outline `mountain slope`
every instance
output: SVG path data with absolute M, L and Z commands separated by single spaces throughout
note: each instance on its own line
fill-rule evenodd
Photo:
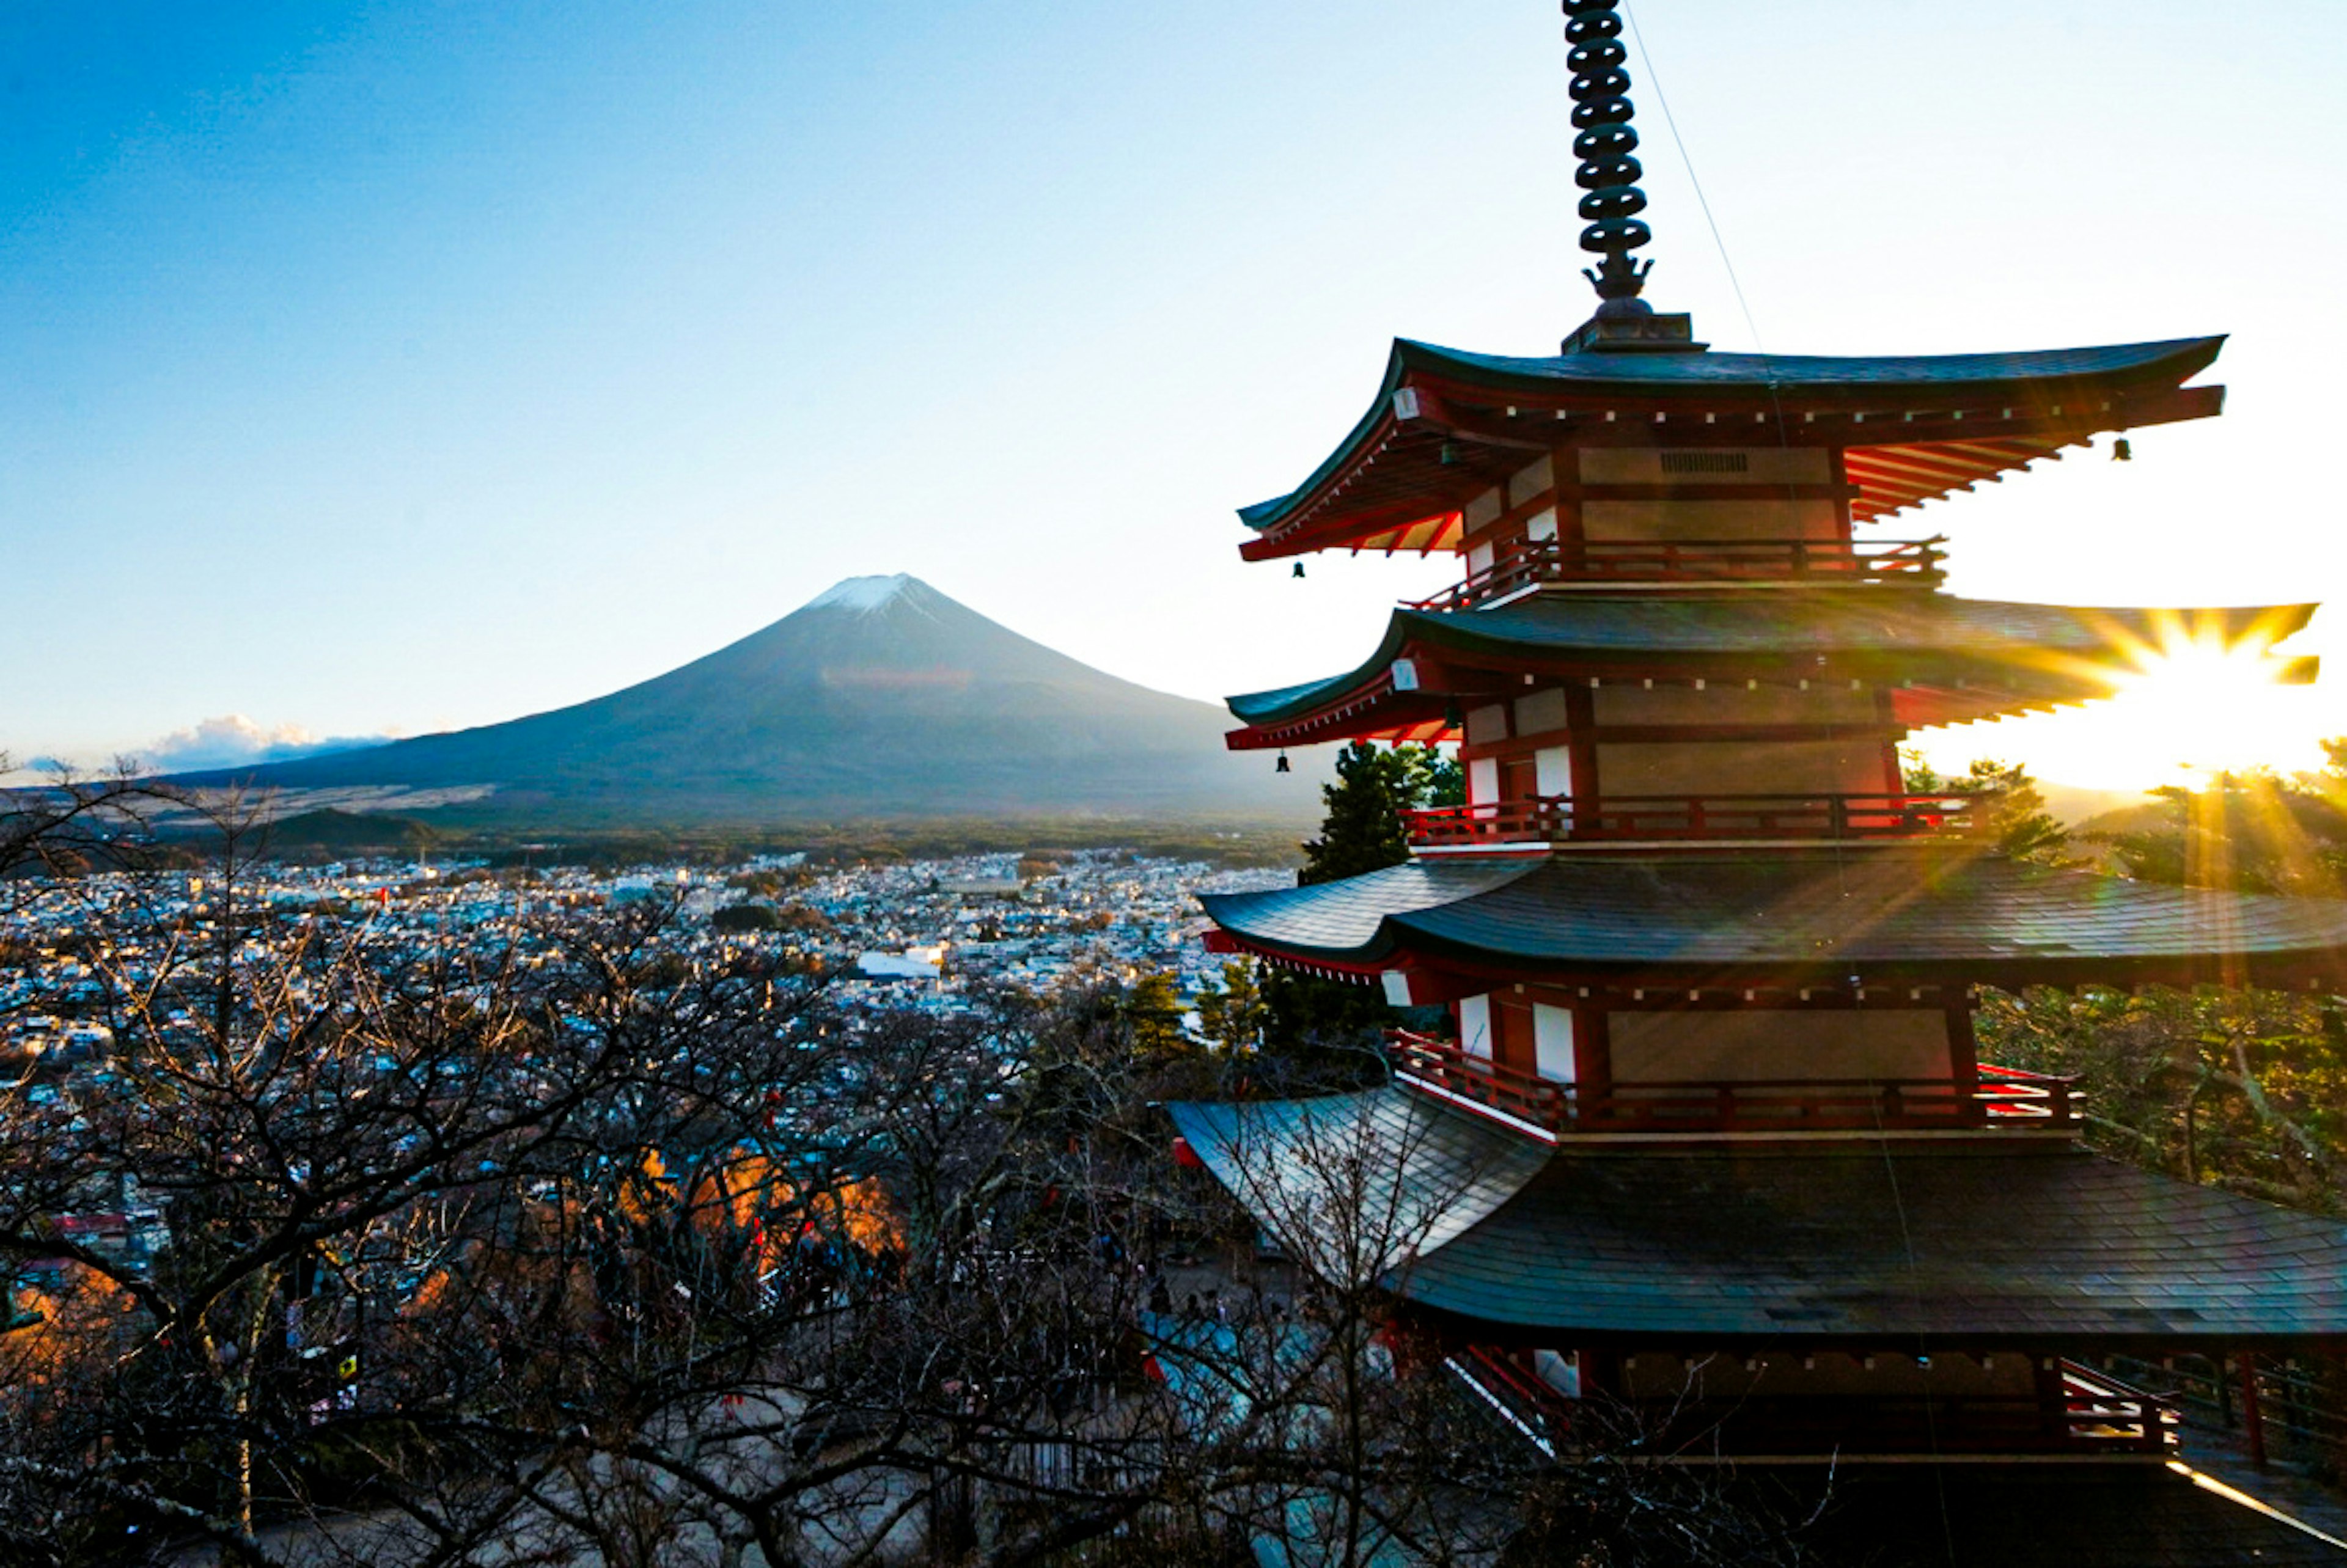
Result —
M 1017 634 L 908 576 L 848 579 L 774 624 L 673 671 L 598 699 L 506 723 L 181 781 L 200 784 L 243 782 L 275 787 L 495 784 L 500 804 L 589 811 L 600 817 L 1001 815 L 1103 811 L 1307 812 L 1313 792 L 1274 775 L 1266 761 L 1227 753 L 1220 709 L 1121 681 Z

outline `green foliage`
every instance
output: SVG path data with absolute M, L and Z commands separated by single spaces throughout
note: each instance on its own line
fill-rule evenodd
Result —
M 2216 774 L 2198 788 L 2168 786 L 2153 791 L 2154 807 L 2138 825 L 2103 835 L 2125 874 L 2146 880 L 2251 892 L 2336 897 L 2347 885 L 2347 739 L 2324 743 L 2332 762 L 2325 771 L 2286 781 L 2269 772 Z
M 1319 836 L 1305 844 L 1299 885 L 1335 881 L 1403 863 L 1409 853 L 1400 814 L 1405 809 L 1461 803 L 1464 799 L 1464 772 L 1455 758 L 1430 745 L 1405 744 L 1385 749 L 1357 741 L 1340 752 L 1336 763 L 1337 783 L 1322 786 L 1327 813 Z M 1367 1064 L 1366 1050 L 1393 1020 L 1379 989 L 1266 968 L 1261 978 L 1265 1048 L 1316 1067 L 1340 1071 L 1353 1063 Z
M 1187 1053 L 1193 1048 L 1183 1029 L 1183 1012 L 1174 975 L 1163 970 L 1148 973 L 1133 981 L 1119 999 L 1122 1020 L 1133 1052 L 1143 1058 L 1167 1058 Z
M 1977 1026 L 1983 1061 L 2077 1077 L 2086 1094 L 2090 1142 L 2116 1157 L 2260 1198 L 2335 1214 L 2347 1214 L 2347 1001 L 2245 989 L 2201 988 L 2189 992 L 2154 987 L 2133 992 L 2089 987 L 2074 993 L 2037 988 L 2020 995 L 1985 990 Z
M 1264 1044 L 1266 1018 L 1266 1006 L 1254 963 L 1245 958 L 1225 963 L 1218 981 L 1211 977 L 1203 985 L 1197 998 L 1203 1035 L 1214 1049 L 1229 1054 L 1259 1050 Z
M 2045 800 L 2024 765 L 1986 758 L 1973 760 L 1964 774 L 1952 777 L 1939 774 L 1913 751 L 1901 753 L 1904 787 L 1911 794 L 1983 794 L 1995 796 L 1987 805 L 1986 838 L 1999 854 L 2012 859 L 2049 866 L 2068 866 L 2079 863 L 2067 854 L 2070 835 L 2047 810 Z
M 1404 809 L 1463 802 L 1463 774 L 1457 761 L 1431 746 L 1405 744 L 1385 749 L 1358 740 L 1340 752 L 1336 763 L 1337 783 L 1322 786 L 1326 813 L 1319 837 L 1303 845 L 1306 860 L 1298 883 L 1306 885 L 1337 880 L 1401 863 L 1408 858 L 1408 845 L 1399 814 Z
M 710 917 L 712 929 L 723 932 L 771 931 L 781 928 L 782 922 L 775 908 L 770 904 L 746 903 L 720 908 Z

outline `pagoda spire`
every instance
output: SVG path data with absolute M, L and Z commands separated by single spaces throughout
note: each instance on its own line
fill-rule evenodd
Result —
M 1598 265 L 1583 270 L 1600 297 L 1598 310 L 1562 345 L 1565 354 L 1594 350 L 1700 350 L 1692 341 L 1692 322 L 1685 314 L 1657 315 L 1639 296 L 1653 262 L 1633 259 L 1632 252 L 1650 242 L 1653 231 L 1638 215 L 1646 208 L 1634 118 L 1619 0 L 1563 0 L 1569 52 L 1577 185 L 1582 191 L 1577 210 L 1585 224 L 1579 236 L 1580 249 L 1598 258 Z
M 1630 253 L 1651 241 L 1651 228 L 1636 216 L 1646 207 L 1646 196 L 1637 184 L 1643 167 L 1634 154 L 1640 138 L 1631 124 L 1635 108 L 1626 95 L 1631 85 L 1616 0 L 1563 0 L 1572 81 L 1573 152 L 1580 160 L 1574 181 L 1583 191 L 1577 211 L 1587 223 L 1578 240 L 1582 249 L 1603 258 L 1598 267 L 1583 270 L 1602 299 L 1599 315 L 1610 318 L 1650 313 L 1650 308 L 1637 298 L 1653 262 L 1634 261 Z

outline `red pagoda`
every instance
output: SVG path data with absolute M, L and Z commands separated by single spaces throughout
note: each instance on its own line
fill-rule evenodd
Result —
M 1942 592 L 1940 536 L 1876 537 L 1890 519 L 2076 447 L 2220 412 L 2222 387 L 2189 384 L 2218 357 L 2219 337 L 2012 354 L 1850 358 L 1717 354 L 1639 298 L 1649 263 L 1616 0 L 1568 0 L 1583 234 L 1601 304 L 1553 357 L 1498 357 L 1398 341 L 1369 411 L 1293 493 L 1242 511 L 1249 561 L 1333 549 L 1455 551 L 1465 571 L 1445 593 L 1399 608 L 1369 656 L 1328 680 L 1231 699 L 1238 750 L 1361 740 L 1457 742 L 1467 804 L 1410 814 L 1409 863 L 1340 882 L 1205 899 L 1220 948 L 1450 1011 L 1450 1035 L 1394 1033 L 1386 1087 L 1337 1099 L 1174 1108 L 1179 1132 L 1240 1202 L 1261 1209 L 1273 1168 L 1296 1180 L 1300 1142 L 1340 1114 L 1378 1140 L 1424 1224 L 1384 1276 L 1399 1309 L 1528 1440 L 1561 1442 L 1577 1401 L 1598 1394 L 1706 1435 L 1703 1454 L 1780 1463 L 1883 1461 L 1880 1474 L 1933 1475 L 1959 1561 L 2034 1561 L 2028 1486 L 2100 1534 L 2074 1562 L 2340 1561 L 2321 1541 L 2239 1510 L 2212 1530 L 2171 1468 L 2175 1437 L 2157 1403 L 2096 1368 L 2108 1355 L 2250 1357 L 2347 1347 L 2347 1231 L 2333 1222 L 2164 1178 L 2086 1152 L 2073 1084 L 1980 1061 L 1972 1024 L 1978 987 L 2228 983 L 2337 990 L 2347 969 L 2347 905 L 2173 887 L 2024 863 L 1997 854 L 1981 798 L 1906 791 L 1897 749 L 1915 731 L 2107 696 L 2147 651 L 2181 636 L 2262 650 L 2305 626 L 2313 606 L 2127 610 L 1966 600 Z M 2311 680 L 2313 661 L 2270 656 L 2281 679 Z

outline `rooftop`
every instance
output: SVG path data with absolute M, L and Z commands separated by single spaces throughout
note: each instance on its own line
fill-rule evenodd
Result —
M 1568 1343 L 1708 1341 L 1917 1344 L 1918 1338 L 2075 1348 L 2079 1341 L 2296 1343 L 2347 1338 L 2347 1228 L 2337 1222 L 2170 1180 L 2059 1143 L 1903 1146 L 1894 1141 L 1623 1152 L 1580 1146 L 1552 1151 L 1404 1088 L 1318 1100 L 1172 1107 L 1176 1126 L 1217 1178 L 1284 1244 L 1296 1232 L 1301 1195 L 1335 1154 L 1376 1171 L 1368 1230 L 1386 1238 L 1379 1268 L 1389 1286 L 1419 1306 L 1496 1328 L 1569 1335 Z
M 1785 852 L 1768 858 L 1696 848 L 1517 861 L 1439 860 L 1399 866 L 1339 882 L 1201 898 L 1210 917 L 1244 947 L 1332 967 L 1388 968 L 1399 959 L 1487 961 L 1563 975 L 1646 977 L 1655 984 L 1729 983 L 1740 977 L 1816 977 L 1819 983 L 1847 984 L 1850 976 L 2009 984 L 2219 980 L 2339 985 L 2347 975 L 2347 902 L 2237 894 L 2035 866 L 1970 851 Z

